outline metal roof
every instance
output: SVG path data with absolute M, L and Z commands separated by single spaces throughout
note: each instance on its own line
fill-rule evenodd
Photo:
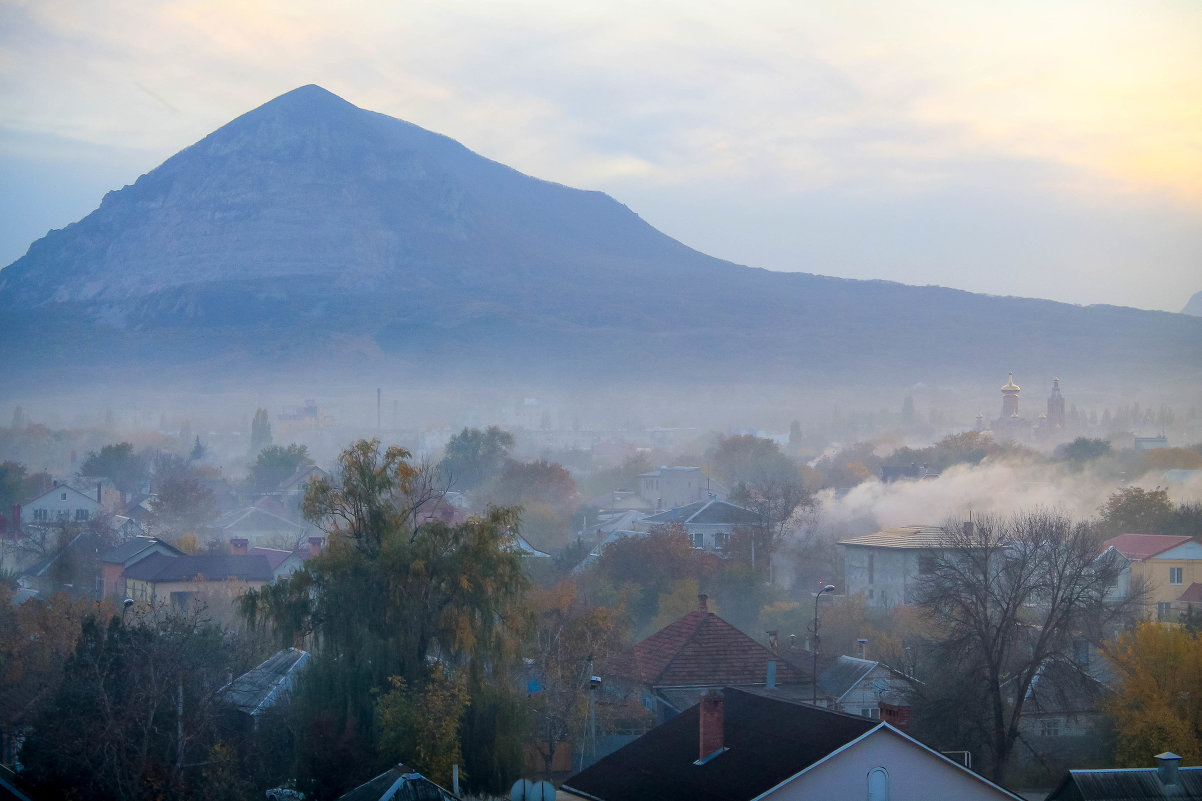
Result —
M 946 532 L 939 526 L 915 525 L 889 528 L 871 534 L 840 540 L 840 545 L 918 549 L 933 549 L 950 547 L 953 545 Z
M 269 708 L 279 699 L 280 695 L 289 691 L 297 674 L 305 668 L 311 658 L 308 652 L 293 647 L 278 652 L 253 669 L 243 674 L 219 691 L 219 697 L 247 714 L 254 716 Z

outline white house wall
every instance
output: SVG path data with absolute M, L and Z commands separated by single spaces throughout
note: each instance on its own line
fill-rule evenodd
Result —
M 1018 797 L 1003 790 L 887 728 L 882 727 L 758 798 L 773 801 L 807 801 L 814 799 L 905 801 L 930 801 L 934 799 L 956 799 L 960 801 L 1013 801 Z M 884 768 L 888 793 L 869 795 L 869 776 L 875 768 Z

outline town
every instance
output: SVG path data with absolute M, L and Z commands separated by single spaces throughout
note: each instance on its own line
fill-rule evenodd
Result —
M 1010 372 L 992 413 L 926 409 L 907 394 L 891 412 L 794 421 L 787 431 L 558 426 L 568 413 L 526 397 L 490 413 L 498 423 L 403 429 L 397 404 L 387 427 L 379 392 L 374 423 L 348 424 L 313 399 L 286 409 L 249 408 L 235 422 L 112 412 L 80 425 L 53 428 L 18 406 L 0 436 L 0 764 L 0 786 L 14 798 L 457 798 L 704 799 L 846 797 L 849 786 L 871 798 L 1083 798 L 1094 780 L 1138 797 L 1194 797 L 1202 782 L 1202 693 L 1202 421 L 1196 408 L 1078 405 L 1058 377 L 1032 402 Z

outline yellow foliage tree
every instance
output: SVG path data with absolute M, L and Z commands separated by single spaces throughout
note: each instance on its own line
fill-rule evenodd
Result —
M 1120 636 L 1117 641 L 1103 650 L 1122 682 L 1118 694 L 1107 704 L 1107 712 L 1114 719 L 1118 736 L 1115 759 L 1122 766 L 1143 767 L 1153 755 L 1167 750 L 1182 756 L 1186 763 L 1197 763 L 1202 757 L 1202 638 L 1186 629 L 1169 624 L 1147 622 Z
M 394 762 L 403 761 L 438 784 L 451 786 L 453 766 L 463 762 L 459 736 L 459 727 L 464 712 L 470 704 L 468 689 L 462 675 L 448 675 L 442 668 L 434 667 L 422 689 L 410 688 L 401 676 L 389 676 L 390 689 L 379 697 L 376 707 L 377 724 L 381 733 L 376 746 L 381 756 Z

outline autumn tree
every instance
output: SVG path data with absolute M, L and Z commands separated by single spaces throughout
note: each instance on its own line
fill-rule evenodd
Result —
M 388 677 L 389 689 L 380 695 L 376 703 L 376 720 L 380 735 L 376 746 L 382 760 L 396 762 L 398 754 L 403 755 L 406 763 L 438 784 L 449 786 L 452 781 L 453 766 L 463 763 L 459 731 L 463 716 L 470 703 L 470 696 L 463 674 L 450 674 L 440 666 L 435 665 L 429 669 L 427 677 L 419 688 L 412 688 L 399 676 Z
M 530 698 L 536 718 L 531 739 L 543 760 L 544 771 L 549 779 L 557 751 L 570 740 L 584 745 L 589 721 L 590 679 L 602 664 L 616 655 L 625 643 L 629 628 L 626 616 L 620 609 L 582 604 L 575 583 L 564 581 L 547 591 L 537 594 L 532 603 L 535 619 L 535 641 L 532 651 L 532 669 L 536 686 Z
M 21 753 L 23 776 L 46 797 L 127 800 L 206 797 L 201 766 L 211 755 L 217 739 L 215 691 L 223 684 L 230 659 L 229 641 L 217 627 L 193 616 L 165 614 L 160 610 L 142 610 L 131 619 L 88 617 L 84 621 L 73 653 L 64 666 L 63 679 L 54 695 L 41 704 Z
M 1106 646 L 1102 651 L 1121 682 L 1117 693 L 1107 705 L 1107 712 L 1114 719 L 1118 740 L 1115 758 L 1120 766 L 1139 767 L 1146 765 L 1150 754 L 1170 751 L 1181 756 L 1189 763 L 1197 763 L 1202 756 L 1202 641 L 1198 634 L 1187 629 L 1161 623 L 1145 622 Z
M 1000 782 L 1019 734 L 1019 725 L 1028 691 L 1042 666 L 1055 658 L 1072 665 L 1073 637 L 1100 637 L 1106 623 L 1121 611 L 1107 604 L 1107 592 L 1116 580 L 1118 564 L 1096 559 L 1100 543 L 1091 528 L 1054 511 L 1020 513 L 1008 518 L 985 516 L 966 526 L 954 521 L 943 528 L 945 547 L 926 564 L 919 586 L 919 602 L 942 633 L 937 645 L 941 680 L 963 687 L 971 685 L 981 703 L 964 710 L 964 714 L 980 713 L 975 721 L 984 738 L 987 774 Z
M 84 615 L 92 605 L 91 601 L 73 599 L 63 592 L 44 599 L 31 599 L 17 605 L 11 604 L 13 589 L 0 583 L 0 730 L 13 733 L 29 725 L 38 708 L 54 694 L 61 680 L 64 664 L 74 649 Z

